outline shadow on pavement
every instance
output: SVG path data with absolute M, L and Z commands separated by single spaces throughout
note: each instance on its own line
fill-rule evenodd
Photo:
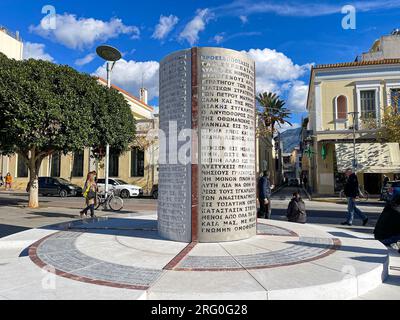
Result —
M 0 224 L 0 238 L 4 237 L 20 232 L 25 231 L 30 229 L 31 228 L 16 226 L 4 224 Z
M 115 236 L 136 237 L 150 239 L 162 240 L 163 239 L 158 233 L 157 224 L 157 220 L 141 219 L 125 219 L 119 218 L 99 217 L 97 218 L 80 220 L 47 226 L 41 228 L 41 229 L 66 231 L 77 232 L 82 232 L 96 234 L 111 235 Z

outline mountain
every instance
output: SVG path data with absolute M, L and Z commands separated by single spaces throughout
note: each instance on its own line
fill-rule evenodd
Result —
M 295 147 L 300 145 L 300 138 L 301 128 L 297 128 L 293 129 L 289 129 L 285 131 L 280 134 L 281 138 L 281 140 L 283 143 L 283 152 L 286 153 L 291 153 Z

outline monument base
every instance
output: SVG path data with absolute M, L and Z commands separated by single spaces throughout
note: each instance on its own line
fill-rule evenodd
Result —
M 30 230 L 1 239 L 0 252 L 3 264 L 0 269 L 7 277 L 0 279 L 1 294 L 2 298 L 46 299 L 59 299 L 68 298 L 72 291 L 75 299 L 102 299 L 112 291 L 112 297 L 120 299 L 317 299 L 352 299 L 364 294 L 381 284 L 388 272 L 388 257 L 386 248 L 377 241 L 365 239 L 368 235 L 327 227 L 312 225 L 303 225 L 271 220 L 258 220 L 257 235 L 247 240 L 219 243 L 182 243 L 162 239 L 158 237 L 156 215 L 128 217 L 122 214 L 83 223 L 79 221 L 62 225 L 54 229 L 40 229 Z M 55 290 L 48 290 L 39 285 L 27 287 L 18 284 L 42 283 L 44 270 L 57 274 Z M 28 252 L 30 257 L 20 253 Z

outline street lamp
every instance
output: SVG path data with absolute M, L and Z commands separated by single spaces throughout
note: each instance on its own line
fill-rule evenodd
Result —
M 98 56 L 107 61 L 107 87 L 111 89 L 111 72 L 116 62 L 116 61 L 120 60 L 122 56 L 118 49 L 115 48 L 108 45 L 102 45 L 96 48 L 96 52 Z M 110 147 L 108 142 L 106 146 L 105 165 L 105 191 L 107 195 L 108 190 L 109 168 L 109 151 Z
M 357 162 L 356 151 L 356 117 L 358 117 L 359 112 L 357 111 L 353 111 L 355 112 L 348 112 L 348 114 L 352 116 L 353 122 L 353 163 L 352 161 L 353 172 L 356 172 L 358 166 Z

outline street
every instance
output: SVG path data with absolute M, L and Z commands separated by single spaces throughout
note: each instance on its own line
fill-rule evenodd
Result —
M 15 192 L 8 193 L 0 192 L 0 238 L 29 229 L 34 228 L 38 228 L 59 223 L 68 222 L 79 219 L 79 210 L 84 206 L 84 200 L 80 197 L 70 197 L 66 198 L 54 197 L 40 197 L 40 208 L 36 209 L 27 208 L 27 204 L 28 198 L 27 194 Z M 355 220 L 353 226 L 343 226 L 339 224 L 344 221 L 347 208 L 347 204 L 305 200 L 307 211 L 308 223 L 334 226 L 341 229 L 367 233 L 372 233 L 377 220 L 384 207 L 384 203 L 372 200 L 367 203 L 362 203 L 358 206 L 362 211 L 368 214 L 369 222 L 367 226 L 363 227 L 360 220 Z M 286 210 L 290 199 L 293 192 L 297 191 L 297 188 L 291 187 L 286 187 L 273 195 L 272 200 L 272 219 L 277 220 L 286 221 Z M 155 212 L 157 209 L 157 200 L 145 197 L 143 198 L 133 198 L 124 200 L 124 208 L 120 213 L 132 215 L 139 214 L 146 212 Z M 111 216 L 115 213 L 111 211 L 104 211 L 100 209 L 95 212 L 98 217 Z

